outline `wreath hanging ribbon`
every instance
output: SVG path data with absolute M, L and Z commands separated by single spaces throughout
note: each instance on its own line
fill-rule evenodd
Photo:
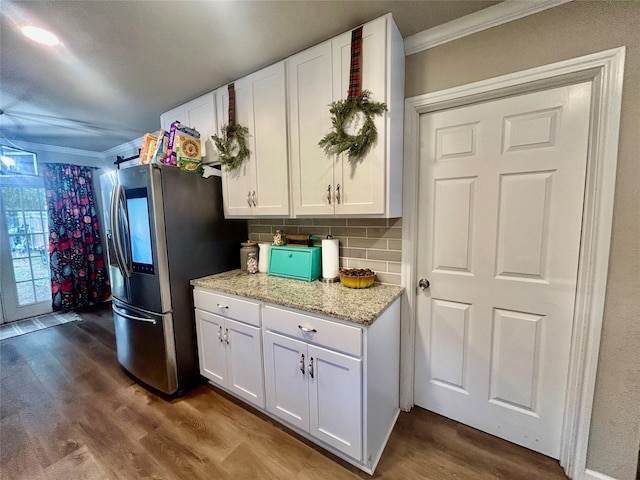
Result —
M 361 72 L 362 56 L 362 26 L 352 31 L 351 44 L 351 61 L 350 66 L 349 89 L 347 99 L 333 102 L 329 105 L 332 118 L 332 126 L 333 130 L 325 135 L 318 144 L 329 157 L 346 152 L 350 158 L 359 159 L 366 155 L 375 143 L 377 139 L 377 130 L 373 118 L 377 115 L 382 115 L 387 109 L 386 103 L 370 101 L 371 92 L 367 90 L 361 91 L 362 76 Z M 345 126 L 359 111 L 364 115 L 364 121 L 360 130 L 356 135 L 350 135 L 345 130 Z
M 221 127 L 221 135 L 214 135 L 211 137 L 218 151 L 220 163 L 226 168 L 226 171 L 233 171 L 240 167 L 244 161 L 250 157 L 250 151 L 247 146 L 247 136 L 249 132 L 248 128 L 240 125 L 236 123 L 235 109 L 236 111 L 235 91 L 234 82 L 228 85 L 229 102 L 228 111 L 228 123 Z

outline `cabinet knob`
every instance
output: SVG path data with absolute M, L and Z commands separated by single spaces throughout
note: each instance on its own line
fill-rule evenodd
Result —
M 423 290 L 428 288 L 430 287 L 430 283 L 428 279 L 423 278 L 419 280 L 418 284 L 419 288 Z

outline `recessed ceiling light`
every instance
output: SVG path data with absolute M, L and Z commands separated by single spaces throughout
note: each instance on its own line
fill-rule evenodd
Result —
M 24 35 L 35 42 L 49 46 L 54 46 L 60 44 L 60 41 L 57 36 L 49 31 L 39 27 L 31 26 L 24 26 L 20 28 L 20 29 Z

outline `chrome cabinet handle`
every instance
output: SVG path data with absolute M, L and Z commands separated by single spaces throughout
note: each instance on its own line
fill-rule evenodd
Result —
M 299 368 L 303 376 L 304 376 L 305 370 L 305 361 L 304 354 L 301 354 L 301 358 L 299 364 Z
M 251 191 L 249 191 L 247 197 L 247 202 L 249 207 L 253 206 L 252 205 L 251 200 Z
M 340 188 L 340 184 L 338 184 L 336 188 L 336 200 L 337 204 L 340 204 L 341 202 Z
M 327 192 L 327 200 L 329 205 L 331 205 L 332 201 L 331 200 L 331 185 L 328 185 Z
M 229 328 L 225 329 L 225 334 L 224 332 L 223 338 L 227 345 L 229 344 L 229 334 L 228 329 Z
M 223 337 L 222 330 L 223 328 L 220 324 L 218 332 L 218 337 L 220 342 L 223 342 Z
M 314 378 L 314 372 L 313 359 L 311 356 L 310 361 L 308 367 L 308 371 L 311 378 Z
M 256 191 L 254 190 L 252 194 L 252 202 L 254 207 L 258 206 L 257 205 L 256 200 Z
M 228 309 L 230 308 L 226 305 L 218 303 L 217 306 L 220 309 Z
M 316 333 L 317 331 L 315 328 L 311 329 L 312 328 L 305 327 L 301 325 L 298 325 L 298 327 L 302 332 L 307 333 Z

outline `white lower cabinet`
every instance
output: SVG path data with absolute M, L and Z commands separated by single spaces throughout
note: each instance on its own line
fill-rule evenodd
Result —
M 254 405 L 264 408 L 264 397 L 261 340 L 261 332 L 260 328 L 205 311 L 196 308 L 196 323 L 198 342 L 200 369 L 201 374 L 212 382 Z
M 264 337 L 265 367 L 265 379 L 267 394 L 267 410 L 274 415 L 307 432 L 357 460 L 362 460 L 362 378 L 361 359 L 348 356 L 266 330 Z
M 212 383 L 253 405 L 312 441 L 368 473 L 373 474 L 399 414 L 399 339 L 400 301 L 396 300 L 370 325 L 366 326 L 272 305 L 203 288 L 195 288 L 194 292 L 200 371 Z

